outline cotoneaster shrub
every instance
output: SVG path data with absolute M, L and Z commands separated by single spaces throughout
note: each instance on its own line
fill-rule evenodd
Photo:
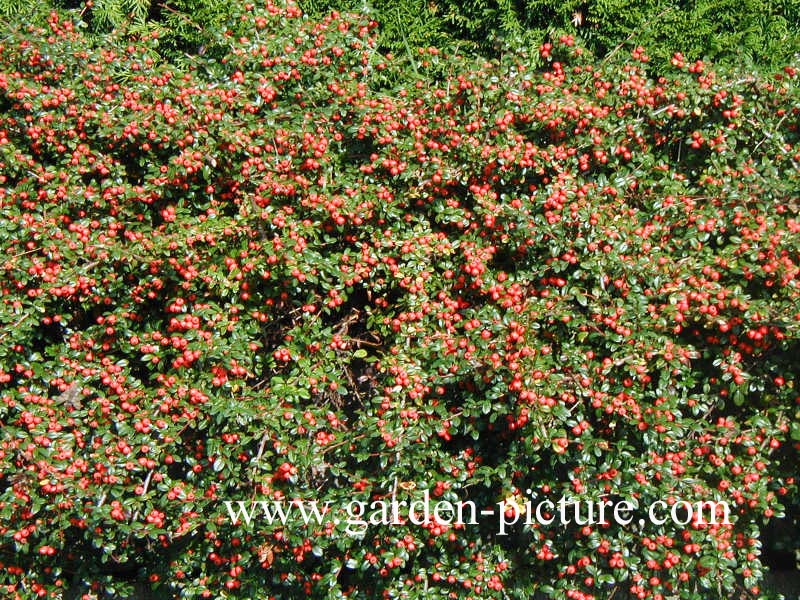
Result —
M 394 66 L 375 51 L 374 23 L 338 14 L 314 23 L 292 5 L 245 6 L 222 64 L 183 72 L 159 61 L 152 38 L 118 39 L 97 47 L 56 13 L 45 30 L 19 26 L 0 45 L 0 239 L 3 245 L 0 314 L 0 583 L 5 598 L 119 598 L 142 581 L 169 598 L 529 598 L 537 592 L 559 599 L 760 597 L 759 529 L 796 497 L 798 390 L 798 115 L 797 70 L 735 79 L 677 56 L 663 80 L 648 79 L 643 49 L 624 60 L 597 62 L 567 38 L 540 48 L 541 70 L 525 55 L 503 64 L 476 64 L 428 50 L 419 55 L 419 80 L 391 93 L 381 90 Z M 643 507 L 657 500 L 726 500 L 732 505 L 732 526 L 687 525 L 517 526 L 500 536 L 495 518 L 467 527 L 374 526 L 359 536 L 346 534 L 343 507 L 352 500 L 421 499 L 427 492 L 432 499 L 469 500 L 489 509 L 505 498 L 629 498 Z M 330 501 L 328 525 L 233 523 L 222 502 L 255 499 Z

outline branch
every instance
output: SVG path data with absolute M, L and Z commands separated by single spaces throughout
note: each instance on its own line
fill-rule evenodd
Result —
M 31 313 L 27 313 L 10 326 L 9 330 L 4 333 L 0 336 L 0 342 L 2 342 L 8 335 L 12 331 L 16 329 L 26 320 L 31 316 Z

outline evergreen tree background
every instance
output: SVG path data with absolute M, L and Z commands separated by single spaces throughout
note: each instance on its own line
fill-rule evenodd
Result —
M 739 65 L 746 68 L 775 67 L 788 62 L 800 52 L 800 0 L 299 0 L 300 7 L 313 17 L 335 10 L 371 14 L 381 25 L 381 48 L 397 55 L 412 54 L 416 48 L 434 46 L 453 51 L 478 53 L 491 58 L 524 47 L 533 48 L 557 33 L 571 33 L 600 57 L 620 46 L 644 46 L 656 65 L 679 51 L 689 60 L 703 59 Z M 90 30 L 103 35 L 116 28 L 159 30 L 164 54 L 173 61 L 208 52 L 220 41 L 219 33 L 232 23 L 231 16 L 239 10 L 244 1 L 220 2 L 216 0 L 94 0 L 90 7 L 78 0 L 54 0 L 32 3 L 28 0 L 0 0 L 0 12 L 6 19 L 21 15 L 29 19 L 42 18 L 52 7 L 77 9 Z

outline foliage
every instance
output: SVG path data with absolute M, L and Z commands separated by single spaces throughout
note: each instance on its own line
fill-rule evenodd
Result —
M 715 60 L 748 69 L 777 67 L 793 59 L 800 51 L 800 0 L 559 0 L 467 0 L 301 0 L 300 7 L 313 18 L 323 18 L 332 10 L 349 11 L 367 15 L 380 23 L 379 48 L 405 58 L 419 47 L 439 47 L 496 57 L 523 48 L 534 48 L 567 32 L 600 57 L 624 47 L 626 52 L 640 45 L 647 48 L 658 70 L 668 63 L 675 51 L 691 59 Z M 161 43 L 159 52 L 180 64 L 196 54 L 214 54 L 220 38 L 243 3 L 209 0 L 57 0 L 33 3 L 22 0 L 0 0 L 0 15 L 24 12 L 35 17 L 48 12 L 52 6 L 78 10 L 92 31 L 101 36 L 118 27 L 137 33 L 157 29 Z
M 800 2 L 793 0 L 774 2 L 770 0 L 698 0 L 690 2 L 679 0 L 526 0 L 519 2 L 504 0 L 435 0 L 425 3 L 420 0 L 405 0 L 397 3 L 375 3 L 376 21 L 394 23 L 396 14 L 401 15 L 405 35 L 418 39 L 420 46 L 437 45 L 444 33 L 452 40 L 471 42 L 472 48 L 493 56 L 522 47 L 536 47 L 548 37 L 557 37 L 564 32 L 576 36 L 597 55 L 604 55 L 625 44 L 630 49 L 640 45 L 646 47 L 659 66 L 669 62 L 673 53 L 679 51 L 689 58 L 730 62 L 741 65 L 781 65 L 800 51 Z M 306 0 L 304 7 L 329 10 L 341 6 L 341 2 Z M 385 44 L 396 47 L 400 37 L 394 28 L 384 34 Z M 435 24 L 439 34 L 431 41 L 431 24 Z M 346 8 L 356 8 L 357 3 L 351 2 Z
M 454 42 L 445 32 L 444 23 L 437 17 L 435 5 L 427 0 L 376 0 L 372 1 L 358 0 L 333 1 L 329 0 L 307 0 L 299 4 L 308 15 L 321 18 L 333 10 L 365 14 L 379 22 L 381 26 L 378 35 L 379 46 L 396 53 L 405 55 L 420 47 L 438 46 Z
M 775 74 L 734 79 L 676 55 L 662 80 L 648 77 L 642 48 L 624 60 L 596 61 L 567 35 L 531 55 L 482 64 L 428 50 L 414 58 L 419 79 L 389 94 L 383 87 L 397 65 L 376 52 L 375 22 L 347 15 L 307 20 L 294 5 L 243 6 L 226 40 L 228 54 L 211 66 L 181 69 L 160 60 L 152 34 L 95 45 L 66 18 L 52 14 L 45 31 L 33 25 L 10 29 L 0 48 L 0 238 L 3 252 L 0 312 L 0 579 L 5 597 L 121 598 L 136 580 L 178 597 L 527 598 L 728 598 L 736 590 L 760 596 L 760 524 L 796 499 L 800 229 L 797 206 L 800 98 L 796 65 Z M 628 499 L 639 506 L 630 525 L 513 525 L 501 536 L 496 516 L 459 528 L 444 523 L 376 525 L 352 535 L 343 508 L 353 500 L 421 501 L 426 495 L 499 511 L 529 499 Z M 329 501 L 324 523 L 232 522 L 225 501 Z M 638 523 L 644 506 L 666 499 L 730 501 L 732 525 Z

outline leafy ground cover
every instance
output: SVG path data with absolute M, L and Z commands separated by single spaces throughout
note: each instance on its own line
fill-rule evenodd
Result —
M 796 66 L 768 75 L 733 75 L 675 55 L 669 71 L 654 78 L 645 49 L 601 62 L 565 36 L 537 52 L 488 63 L 423 49 L 400 89 L 393 61 L 375 51 L 375 23 L 337 14 L 314 22 L 292 5 L 244 6 L 229 30 L 226 57 L 183 70 L 160 60 L 153 37 L 111 38 L 98 47 L 56 12 L 45 30 L 20 25 L 0 45 L 0 239 L 2 243 L 0 378 L 0 579 L 5 597 L 120 597 L 137 581 L 178 597 L 453 598 L 664 598 L 699 599 L 761 596 L 761 524 L 796 502 L 798 393 L 799 101 Z M 500 500 L 629 498 L 641 508 L 658 500 L 729 501 L 733 524 L 518 525 L 501 535 L 494 519 L 459 528 L 443 523 L 372 526 L 360 535 L 350 534 L 342 507 L 352 500 L 420 499 L 426 496 L 492 507 Z M 330 501 L 331 513 L 323 525 L 232 523 L 223 502 L 253 499 Z

